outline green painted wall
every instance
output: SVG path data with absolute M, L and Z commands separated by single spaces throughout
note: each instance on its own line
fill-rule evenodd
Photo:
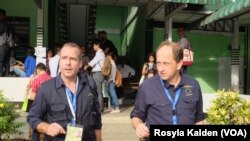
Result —
M 123 42 L 122 47 L 125 51 L 126 49 L 126 54 L 130 59 L 131 66 L 136 70 L 136 74 L 138 81 L 140 76 L 143 63 L 144 63 L 145 49 L 145 36 L 146 30 L 145 32 L 146 26 L 146 9 L 144 8 L 139 8 L 136 16 L 127 28 L 122 34 L 123 39 L 122 40 Z M 131 10 L 129 9 L 128 9 L 129 11 Z
M 154 29 L 153 34 L 153 49 L 155 52 L 161 42 L 164 40 L 164 29 L 162 28 L 154 28 L 153 31 Z
M 190 74 L 196 78 L 200 83 L 203 92 L 210 93 L 217 91 L 218 87 L 218 60 L 220 57 L 224 57 L 229 56 L 229 52 L 228 47 L 231 43 L 231 37 L 224 36 L 218 35 L 203 35 L 196 33 L 188 33 L 187 36 L 191 42 L 192 46 L 192 48 L 195 54 L 194 56 L 195 64 L 191 67 L 189 69 L 189 74 Z M 179 39 L 175 39 L 176 42 Z
M 7 16 L 26 17 L 29 17 L 30 19 L 30 43 L 29 43 L 31 47 L 35 47 L 36 45 L 36 34 L 37 16 L 37 7 L 34 1 L 32 0 L 1 0 L 0 3 L 0 8 L 5 9 L 7 14 Z M 44 23 L 45 28 L 44 29 L 44 41 L 46 47 L 47 45 L 47 24 L 47 3 L 46 1 L 48 0 L 45 0 L 45 10 L 44 14 L 45 19 Z
M 118 51 L 120 55 L 121 41 L 120 34 L 121 30 L 123 15 L 123 10 L 127 8 L 122 7 L 104 6 L 98 6 L 97 9 L 96 27 L 96 32 L 95 30 L 96 35 L 98 33 L 98 29 L 102 30 L 106 30 L 108 37 L 115 45 L 118 50 Z

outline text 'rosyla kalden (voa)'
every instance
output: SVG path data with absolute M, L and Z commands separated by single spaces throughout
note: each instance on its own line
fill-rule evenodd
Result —
M 154 131 L 153 136 L 157 137 L 166 136 L 174 138 L 176 137 L 185 136 L 217 136 L 219 135 L 218 131 L 213 131 L 205 129 L 201 130 L 203 129 L 194 130 L 196 129 L 188 129 L 185 131 L 178 129 L 174 131 L 166 131 L 158 129 L 154 129 Z

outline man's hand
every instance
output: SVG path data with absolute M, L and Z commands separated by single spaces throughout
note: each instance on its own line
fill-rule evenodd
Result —
M 62 126 L 57 123 L 52 123 L 51 125 L 50 123 L 46 131 L 46 134 L 50 136 L 54 137 L 60 134 L 66 134 L 66 132 L 63 128 Z
M 142 138 L 148 137 L 149 135 L 149 130 L 147 126 L 143 123 L 141 123 L 137 125 L 136 128 L 136 133 L 137 137 Z

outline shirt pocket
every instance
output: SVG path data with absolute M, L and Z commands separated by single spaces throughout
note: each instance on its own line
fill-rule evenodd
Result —
M 193 99 L 189 98 L 187 98 L 182 101 L 184 101 L 183 104 L 183 108 L 186 112 L 187 113 L 190 115 L 195 115 L 196 111 L 196 109 L 197 101 Z
M 185 107 L 188 106 L 187 108 L 195 108 L 197 101 L 193 99 L 189 98 L 187 98 L 183 100 L 184 102 Z
M 48 119 L 50 123 L 56 122 L 57 123 L 64 127 L 66 127 L 68 122 L 67 118 L 66 105 L 64 104 L 55 104 L 57 105 L 52 105 L 51 108 L 51 110 L 48 116 Z
M 172 109 L 172 105 L 173 104 L 164 102 L 158 101 L 154 104 L 156 105 L 154 106 L 156 110 L 157 114 L 166 115 L 171 115 L 172 113 L 171 114 Z

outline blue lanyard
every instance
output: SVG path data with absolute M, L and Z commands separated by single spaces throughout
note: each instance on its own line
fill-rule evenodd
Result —
M 66 87 L 65 89 L 67 96 L 68 101 L 69 103 L 70 109 L 72 113 L 73 117 L 71 120 L 71 125 L 74 126 L 75 126 L 76 122 L 76 116 L 75 112 L 76 114 L 77 99 L 77 92 L 73 93 L 73 96 L 71 93 L 70 89 Z M 77 91 L 78 83 L 78 79 L 77 77 L 76 88 L 75 90 Z
M 177 89 L 175 94 L 174 101 L 173 100 L 168 90 L 165 86 L 162 80 L 161 80 L 164 90 L 165 93 L 168 98 L 172 104 L 172 113 L 173 117 L 172 115 L 172 121 L 175 126 L 177 124 L 176 105 L 180 95 L 181 89 L 179 88 Z

